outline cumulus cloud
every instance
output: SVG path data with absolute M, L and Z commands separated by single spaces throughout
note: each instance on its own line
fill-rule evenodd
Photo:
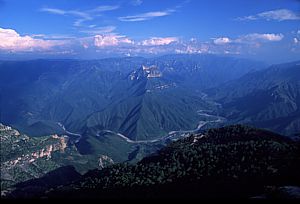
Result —
M 122 44 L 133 44 L 134 42 L 128 38 L 124 36 L 120 36 L 111 34 L 112 35 L 96 35 L 94 38 L 94 46 L 102 48 L 100 47 L 116 46 Z
M 254 44 L 264 42 L 274 42 L 281 41 L 284 37 L 284 35 L 283 34 L 265 33 L 261 34 L 257 33 L 250 33 L 252 34 L 243 35 L 235 39 L 231 39 L 227 37 L 223 37 L 217 38 L 214 39 L 213 42 L 215 45 L 221 45 L 236 44 Z
M 227 37 L 220 37 L 222 38 L 218 38 L 214 39 L 214 44 L 218 45 L 222 45 L 230 43 L 232 41 Z
M 167 37 L 163 38 L 159 37 L 155 37 L 142 41 L 141 45 L 148 46 L 154 46 L 167 45 L 178 41 L 178 38 L 174 37 Z
M 204 42 L 194 38 L 186 40 L 175 37 L 153 37 L 146 39 L 135 41 L 126 36 L 111 32 L 116 28 L 107 26 L 109 27 L 95 27 L 95 33 L 88 32 L 91 36 L 73 38 L 72 36 L 64 36 L 56 35 L 50 36 L 39 34 L 27 36 L 28 35 L 21 35 L 14 30 L 10 29 L 0 29 L 0 50 L 6 52 L 25 52 L 55 54 L 64 53 L 65 55 L 77 53 L 87 53 L 89 54 L 98 53 L 117 56 L 128 54 L 132 56 L 138 56 L 142 54 L 158 54 L 181 53 L 190 53 L 231 54 L 238 54 L 258 51 L 265 44 L 271 44 L 268 42 L 279 42 L 284 38 L 283 34 L 267 33 L 252 33 L 234 38 L 227 36 L 223 36 L 218 38 L 214 38 L 210 41 Z M 299 37 L 296 30 L 294 32 L 295 36 L 290 39 L 293 46 L 297 48 L 299 44 Z
M 56 46 L 63 45 L 65 41 L 45 40 L 41 39 L 37 39 L 27 35 L 23 36 L 22 36 L 12 29 L 6 29 L 0 28 L 0 50 L 2 50 L 12 52 L 16 52 L 20 51 L 24 52 L 33 51 L 44 50 L 48 50 Z
M 300 15 L 290 10 L 286 9 L 280 9 L 276 10 L 273 10 L 260 13 L 259 13 L 255 15 L 246 16 L 237 18 L 237 20 L 246 21 L 263 19 L 264 20 L 274 20 L 278 21 L 293 20 L 300 20 Z
M 97 48 L 101 48 L 101 53 L 110 53 L 129 54 L 132 56 L 137 56 L 143 54 L 157 54 L 180 53 L 192 54 L 196 53 L 221 54 L 239 55 L 247 53 L 247 54 L 256 53 L 262 47 L 266 44 L 273 42 L 279 42 L 284 38 L 283 34 L 265 33 L 262 34 L 258 33 L 252 33 L 245 35 L 234 38 L 227 37 L 225 36 L 217 38 L 213 38 L 212 41 L 203 42 L 198 40 L 194 38 L 186 41 L 177 37 L 154 37 L 147 39 L 139 41 L 133 41 L 127 37 L 123 36 L 109 34 L 105 35 L 99 35 L 95 36 L 94 44 Z
M 158 11 L 143 13 L 137 15 L 127 16 L 119 17 L 118 19 L 121 21 L 134 22 L 139 21 L 143 21 L 150 20 L 157 17 L 161 17 L 170 15 L 176 11 L 172 9 L 168 9 L 170 10 L 160 11 Z
M 211 48 L 208 44 L 204 43 L 200 43 L 198 44 L 190 44 L 180 45 L 182 46 L 176 49 L 175 48 L 175 53 L 180 54 L 199 54 L 208 53 L 212 53 Z
M 269 33 L 265 34 L 254 33 L 250 34 L 243 36 L 237 40 L 243 42 L 247 41 L 245 42 L 254 41 L 281 41 L 284 37 L 284 35 L 282 34 L 273 34 Z

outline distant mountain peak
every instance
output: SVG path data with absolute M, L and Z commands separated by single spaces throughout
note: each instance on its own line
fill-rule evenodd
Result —
M 152 65 L 148 66 L 142 65 L 142 68 L 145 75 L 148 79 L 151 78 L 158 78 L 162 77 L 162 73 L 157 65 Z

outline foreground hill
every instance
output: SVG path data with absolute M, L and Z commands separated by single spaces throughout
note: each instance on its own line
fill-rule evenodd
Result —
M 80 172 L 86 172 L 88 168 L 98 168 L 99 156 L 98 159 L 96 154 L 94 159 L 88 159 L 79 154 L 75 146 L 70 144 L 69 143 L 69 138 L 65 136 L 52 135 L 39 137 L 30 137 L 21 133 L 18 131 L 8 126 L 2 125 L 0 122 L 1 160 L 1 197 L 15 188 L 14 185 L 21 182 L 42 177 L 47 173 L 67 165 L 72 165 Z M 72 176 L 67 179 L 72 179 Z
M 70 184 L 59 187 L 54 187 L 45 194 L 41 191 L 31 192 L 25 191 L 23 185 L 10 196 L 15 197 L 30 197 L 71 198 L 96 198 L 119 197 L 150 198 L 189 198 L 193 197 L 200 198 L 249 198 L 267 193 L 262 197 L 284 196 L 275 192 L 279 189 L 286 188 L 281 186 L 300 186 L 299 172 L 300 152 L 299 143 L 268 131 L 237 125 L 216 129 L 211 129 L 202 134 L 196 134 L 172 143 L 155 154 L 146 158 L 134 165 L 124 163 L 115 165 L 99 170 L 90 171 L 77 180 Z M 26 190 L 43 182 L 33 181 L 26 184 Z M 290 187 L 297 192 L 298 187 Z M 299 193 L 294 196 L 299 198 Z

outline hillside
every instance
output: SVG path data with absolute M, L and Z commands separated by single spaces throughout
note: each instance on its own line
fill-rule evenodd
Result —
M 207 93 L 218 102 L 222 104 L 223 109 L 221 114 L 233 123 L 242 123 L 255 125 L 257 127 L 267 128 L 286 135 L 292 135 L 299 132 L 300 128 L 300 75 L 300 65 L 299 61 L 290 63 L 271 66 L 270 68 L 263 70 L 247 74 L 239 79 L 228 83 L 216 88 L 208 90 Z
M 239 77 L 251 71 L 263 68 L 264 64 L 253 61 L 210 55 L 172 55 L 158 58 L 116 58 L 86 61 L 70 60 L 38 60 L 14 62 L 10 61 L 1 61 L 0 66 L 0 121 L 15 127 L 23 132 L 33 136 L 52 134 L 67 134 L 57 123 L 61 123 L 70 133 L 83 134 L 87 128 L 95 126 L 120 133 L 133 140 L 153 139 L 162 136 L 171 131 L 196 129 L 199 117 L 196 111 L 206 109 L 215 110 L 216 106 L 202 99 L 201 90 L 212 87 Z M 157 71 L 146 70 L 151 67 Z
M 0 124 L 1 154 L 1 196 L 2 196 L 14 189 L 14 185 L 20 182 L 23 182 L 32 179 L 39 178 L 52 171 L 64 166 L 71 165 L 75 167 L 77 171 L 84 173 L 89 169 L 99 167 L 97 155 L 94 161 L 91 157 L 89 160 L 80 155 L 75 147 L 69 143 L 69 138 L 65 136 L 52 135 L 39 137 L 30 137 L 21 133 L 18 131 L 8 126 Z
M 266 193 L 265 198 L 281 195 L 267 193 L 266 189 L 277 189 L 281 186 L 300 186 L 300 178 L 298 173 L 300 169 L 299 144 L 281 136 L 268 131 L 237 125 L 217 129 L 211 129 L 202 134 L 196 134 L 172 143 L 155 154 L 146 158 L 134 165 L 124 163 L 115 165 L 99 170 L 94 170 L 87 173 L 79 180 L 64 186 L 55 188 L 42 197 L 61 198 L 106 198 L 110 197 L 145 198 L 248 198 Z M 12 195 L 31 197 L 32 196 L 42 195 L 40 191 L 35 194 L 22 194 L 22 188 L 15 191 Z M 26 183 L 28 189 L 31 183 Z
M 188 130 L 195 129 L 200 119 L 197 113 L 197 110 L 202 109 L 215 109 L 214 106 L 201 99 L 202 98 L 191 90 L 186 90 L 181 87 L 172 81 L 159 77 L 148 77 L 146 72 L 140 69 L 139 69 L 130 74 L 130 82 L 127 82 L 128 85 L 120 85 L 119 90 L 115 90 L 112 94 L 116 94 L 114 100 L 104 109 L 89 116 L 87 120 L 87 129 L 97 125 L 99 129 L 104 129 L 118 132 L 133 140 L 143 140 L 159 138 L 166 135 L 173 130 Z M 115 93 L 121 93 L 118 95 Z

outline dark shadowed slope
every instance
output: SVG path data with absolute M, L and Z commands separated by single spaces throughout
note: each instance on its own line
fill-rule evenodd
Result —
M 84 175 L 79 181 L 75 181 L 71 184 L 57 188 L 49 192 L 43 196 L 55 198 L 100 198 L 111 197 L 118 198 L 123 197 L 146 198 L 152 198 L 156 197 L 163 198 L 248 198 L 270 192 L 265 190 L 267 186 L 277 189 L 277 187 L 291 185 L 295 186 L 300 185 L 299 169 L 299 144 L 291 140 L 279 135 L 271 132 L 238 125 L 217 129 L 210 129 L 205 134 L 192 135 L 188 138 L 177 141 L 164 148 L 154 155 L 146 158 L 135 165 L 123 164 L 119 164 L 100 170 L 93 170 Z M 267 194 L 263 197 L 275 197 L 281 194 Z M 21 193 L 20 189 L 14 193 Z
M 292 135 L 300 132 L 300 61 L 291 63 L 272 66 L 268 69 L 247 74 L 239 79 L 228 83 L 217 88 L 208 90 L 209 95 L 215 99 L 223 105 L 223 116 L 233 123 L 241 123 L 252 124 L 258 127 L 268 128 L 274 131 L 280 132 L 287 135 Z

